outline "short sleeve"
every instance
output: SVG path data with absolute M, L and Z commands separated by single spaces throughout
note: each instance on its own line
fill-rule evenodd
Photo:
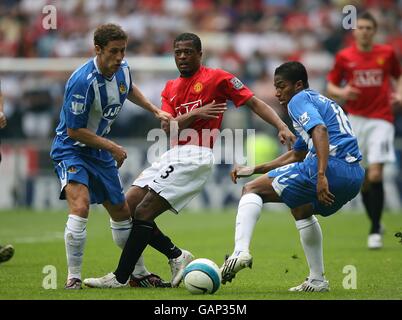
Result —
M 177 113 L 173 106 L 171 105 L 170 100 L 170 80 L 166 85 L 164 89 L 161 94 L 161 109 L 169 113 L 174 117 L 178 116 L 177 115 Z
M 289 114 L 293 121 L 297 122 L 308 134 L 311 129 L 320 124 L 325 124 L 320 114 L 315 106 L 311 101 L 308 95 L 305 91 L 303 91 L 293 96 L 288 106 Z
M 297 138 L 293 146 L 293 150 L 298 151 L 306 151 L 308 150 L 308 146 L 299 134 L 297 134 Z
M 68 128 L 76 129 L 83 128 L 87 128 L 88 117 L 89 111 L 94 99 L 94 92 L 93 88 L 91 84 L 83 84 L 79 81 L 76 81 L 67 83 L 67 88 L 63 107 L 65 111 L 66 115 L 66 124 Z
M 232 74 L 221 69 L 217 69 L 217 73 L 219 78 L 219 82 L 218 86 L 220 91 L 224 94 L 226 98 L 234 103 L 237 108 L 243 105 L 254 95 L 253 92 L 236 77 Z

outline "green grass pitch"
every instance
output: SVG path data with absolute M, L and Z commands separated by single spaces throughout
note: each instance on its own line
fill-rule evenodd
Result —
M 383 221 L 386 228 L 383 250 L 369 251 L 366 247 L 368 220 L 364 213 L 340 212 L 328 218 L 319 217 L 324 237 L 324 254 L 326 275 L 330 282 L 331 291 L 327 293 L 293 293 L 286 291 L 290 287 L 299 284 L 307 275 L 307 266 L 293 219 L 289 212 L 271 212 L 265 208 L 256 227 L 251 249 L 254 260 L 253 269 L 242 270 L 233 282 L 223 286 L 213 295 L 194 296 L 187 292 L 183 285 L 174 289 L 95 289 L 85 288 L 79 291 L 67 291 L 63 289 L 66 275 L 66 267 L 63 234 L 67 214 L 63 212 L 36 212 L 25 210 L 0 211 L 0 244 L 12 243 L 16 250 L 14 257 L 8 262 L 0 264 L 0 299 L 91 299 L 176 300 L 199 299 L 226 300 L 331 299 L 402 299 L 402 244 L 394 234 L 402 229 L 402 214 L 385 213 Z M 190 250 L 196 257 L 209 258 L 221 266 L 225 253 L 231 253 L 233 246 L 235 215 L 236 210 L 195 212 L 184 211 L 178 216 L 168 212 L 156 220 L 160 227 L 179 246 Z M 104 210 L 91 210 L 87 229 L 88 234 L 83 265 L 83 277 L 98 277 L 114 270 L 118 262 L 120 251 L 112 241 L 108 217 Z M 165 257 L 150 247 L 145 250 L 145 261 L 149 270 L 160 275 L 165 279 L 170 279 L 170 270 Z M 55 266 L 57 273 L 57 289 L 45 289 L 41 286 L 46 275 L 43 271 L 47 265 Z M 344 270 L 345 266 L 355 266 L 357 289 L 345 289 L 343 283 L 350 283 L 350 269 Z

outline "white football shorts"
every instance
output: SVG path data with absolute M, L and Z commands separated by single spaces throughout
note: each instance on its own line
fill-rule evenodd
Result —
M 214 161 L 213 153 L 210 148 L 191 145 L 185 145 L 181 146 L 176 146 L 164 153 L 159 160 L 154 162 L 151 166 L 144 170 L 133 183 L 133 186 L 138 186 L 142 188 L 147 186 L 169 202 L 174 212 L 177 213 L 187 205 L 202 189 L 212 172 Z
M 358 141 L 359 148 L 363 156 L 362 164 L 365 166 L 377 163 L 382 163 L 395 162 L 396 160 L 394 145 L 394 139 L 395 129 L 393 124 L 385 120 L 379 119 L 369 118 L 353 115 L 348 115 L 348 117 Z

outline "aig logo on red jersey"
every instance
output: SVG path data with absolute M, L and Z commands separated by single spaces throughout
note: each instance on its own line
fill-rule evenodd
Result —
M 198 108 L 202 106 L 202 100 L 200 99 L 195 101 L 182 104 L 178 107 L 175 108 L 178 115 L 186 114 L 194 109 Z
M 383 70 L 381 69 L 372 69 L 370 70 L 356 70 L 353 72 L 354 78 L 354 84 L 359 87 L 364 87 L 381 86 L 383 81 Z

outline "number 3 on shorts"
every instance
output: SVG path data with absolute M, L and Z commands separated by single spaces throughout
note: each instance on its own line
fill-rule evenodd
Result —
M 165 175 L 161 175 L 162 180 L 163 179 L 166 179 L 169 175 L 171 173 L 175 170 L 174 169 L 172 165 L 171 165 L 167 168 L 169 169 L 165 171 Z

